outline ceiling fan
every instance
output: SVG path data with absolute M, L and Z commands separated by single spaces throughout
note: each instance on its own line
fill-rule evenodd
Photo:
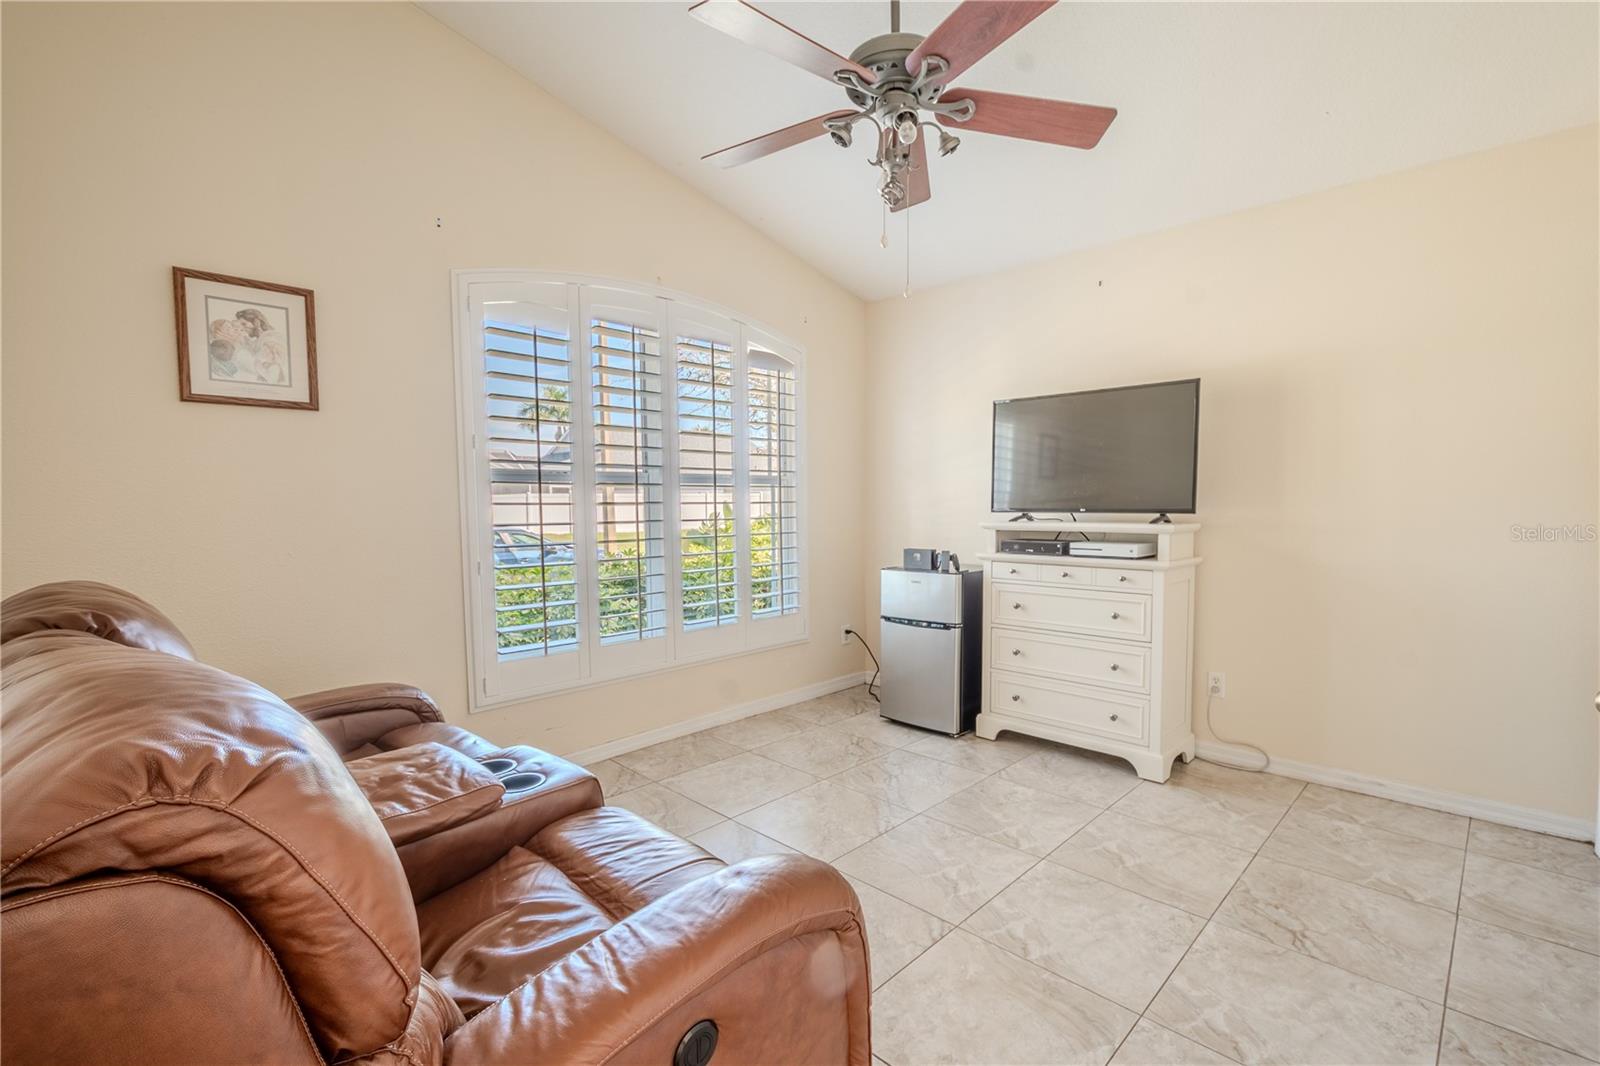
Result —
M 1054 4 L 1057 0 L 966 0 L 928 36 L 899 32 L 899 0 L 891 0 L 891 32 L 866 40 L 845 58 L 742 0 L 700 0 L 689 12 L 703 23 L 843 87 L 853 108 L 830 112 L 703 156 L 725 167 L 736 166 L 827 134 L 841 147 L 851 146 L 853 126 L 868 120 L 877 130 L 876 155 L 869 161 L 883 172 L 879 191 L 890 211 L 901 211 L 931 198 L 924 127 L 937 132 L 939 155 L 949 156 L 961 143 L 945 126 L 1086 149 L 1095 147 L 1117 113 L 1116 109 L 950 86 L 951 81 Z

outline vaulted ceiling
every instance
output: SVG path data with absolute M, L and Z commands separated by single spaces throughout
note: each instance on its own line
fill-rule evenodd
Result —
M 730 171 L 700 161 L 707 152 L 847 105 L 842 90 L 700 24 L 681 3 L 424 3 L 426 10 L 670 171 L 681 176 L 864 298 L 899 294 L 906 270 L 906 215 L 910 216 L 911 274 L 916 287 L 927 287 L 1596 121 L 1600 8 L 1588 3 L 1297 3 L 1265 4 L 1060 3 L 956 80 L 964 86 L 1114 106 L 1120 113 L 1098 148 L 1088 152 L 968 132 L 954 156 L 931 159 L 932 200 L 889 220 L 889 249 L 878 246 L 883 219 L 867 136 L 846 151 L 821 138 Z M 889 27 L 888 3 L 755 3 L 768 13 L 842 54 Z M 955 4 L 907 2 L 901 28 L 928 34 Z

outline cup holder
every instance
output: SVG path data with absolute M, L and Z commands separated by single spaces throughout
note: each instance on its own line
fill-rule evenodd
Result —
M 526 792 L 538 787 L 546 781 L 546 774 L 530 771 L 507 774 L 501 778 L 502 783 L 508 793 Z
M 501 757 L 493 757 L 481 760 L 481 764 L 490 772 L 498 776 L 509 773 L 516 768 L 517 764 L 513 759 Z

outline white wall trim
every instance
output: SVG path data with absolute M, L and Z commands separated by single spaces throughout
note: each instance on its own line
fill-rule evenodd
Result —
M 867 683 L 872 676 L 870 670 L 852 673 L 729 707 L 564 755 L 567 760 L 585 765 L 710 728 Z
M 1268 771 L 1286 777 L 1510 826 L 1587 842 L 1595 839 L 1596 823 L 1577 817 L 1404 783 L 1392 781 L 1350 771 L 1273 757 Z M 1254 753 L 1231 745 L 1202 742 L 1197 745 L 1197 756 L 1224 765 L 1256 770 L 1260 762 Z

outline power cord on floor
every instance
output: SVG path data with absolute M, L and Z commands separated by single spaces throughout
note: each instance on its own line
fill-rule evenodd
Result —
M 1207 730 L 1216 740 L 1225 745 L 1247 749 L 1259 755 L 1263 761 L 1261 767 L 1238 766 L 1234 767 L 1249 772 L 1265 772 L 1270 766 L 1270 757 L 1265 750 L 1253 744 L 1228 738 L 1219 733 L 1212 725 L 1211 714 L 1211 704 L 1217 693 L 1214 688 L 1209 688 L 1204 711 L 1204 717 Z
M 854 636 L 863 646 L 874 663 L 875 669 L 873 676 L 868 685 L 869 694 L 877 701 L 882 702 L 874 690 L 874 686 L 881 671 L 878 661 L 874 653 L 863 637 L 855 630 L 846 628 L 845 633 L 849 636 Z

